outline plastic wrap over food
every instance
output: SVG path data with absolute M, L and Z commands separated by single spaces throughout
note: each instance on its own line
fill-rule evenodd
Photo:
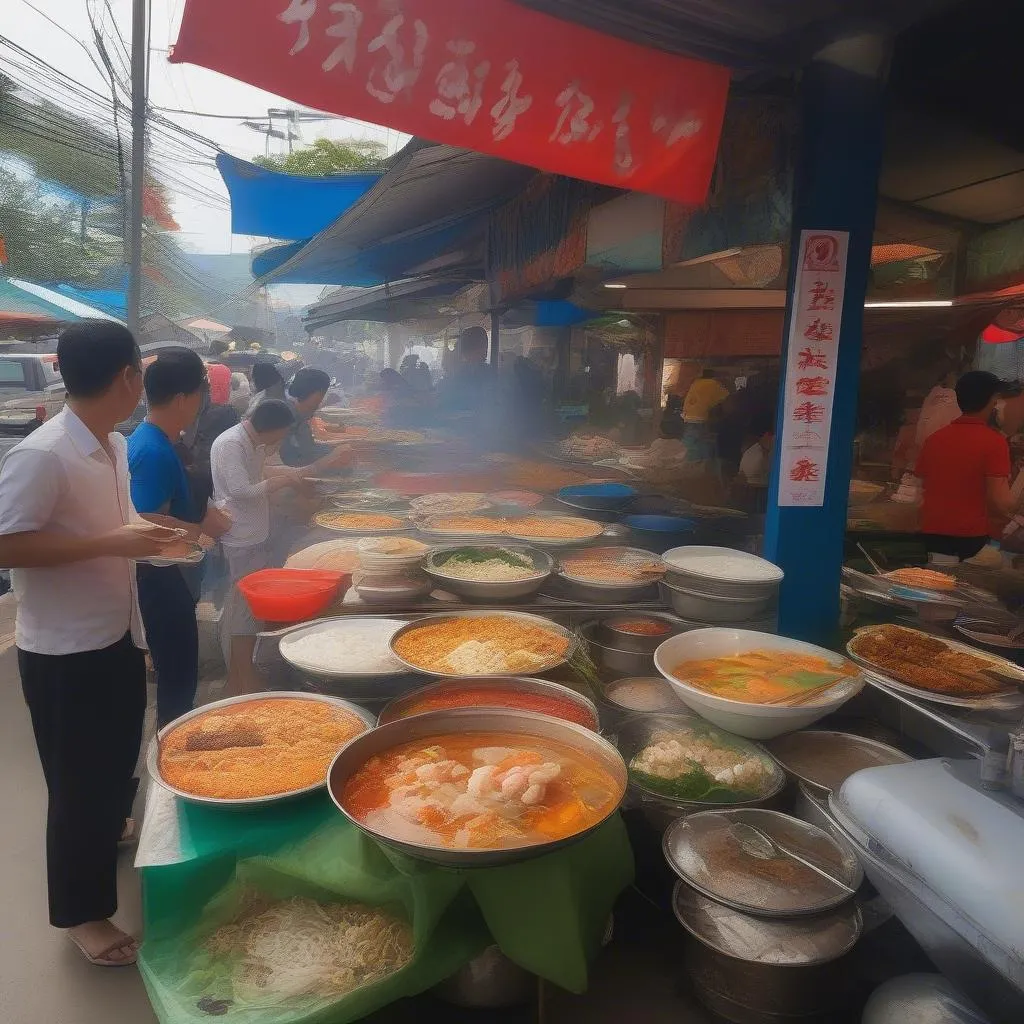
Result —
M 713 950 L 744 961 L 773 966 L 810 966 L 838 959 L 852 948 L 861 934 L 862 924 L 860 912 L 852 903 L 829 913 L 801 919 L 785 920 L 759 918 L 729 908 L 700 894 L 682 882 L 677 882 L 673 895 L 673 907 L 676 917 L 692 936 Z
M 646 714 L 630 717 L 618 729 L 618 746 L 629 767 L 630 781 L 644 797 L 689 804 L 702 804 L 709 807 L 755 802 L 767 799 L 779 791 L 785 783 L 784 773 L 764 748 L 757 744 L 717 728 L 695 716 L 683 714 Z
M 869 999 L 862 1017 L 862 1024 L 995 1024 L 961 994 L 941 975 L 913 974 L 892 979 L 876 989 Z

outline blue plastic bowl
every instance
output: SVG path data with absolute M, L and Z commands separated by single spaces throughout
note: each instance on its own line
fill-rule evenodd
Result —
M 632 487 L 622 483 L 608 482 L 570 486 L 560 489 L 557 493 L 557 498 L 567 504 L 580 508 L 603 509 L 620 509 L 637 496 L 638 492 Z
M 623 523 L 637 535 L 640 546 L 659 553 L 663 553 L 673 547 L 685 543 L 697 528 L 698 524 L 695 520 L 678 516 L 649 514 L 625 516 Z

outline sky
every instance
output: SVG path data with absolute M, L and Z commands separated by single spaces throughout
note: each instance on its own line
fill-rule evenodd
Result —
M 167 50 L 176 37 L 185 0 L 151 0 L 151 60 L 149 101 L 152 107 L 196 111 L 197 115 L 163 114 L 169 119 L 216 142 L 224 150 L 247 160 L 265 152 L 266 137 L 234 120 L 203 117 L 198 114 L 224 114 L 266 117 L 266 109 L 298 106 L 272 94 L 200 67 L 167 63 Z M 49 63 L 67 76 L 108 95 L 109 85 L 94 66 L 81 41 L 92 38 L 85 0 L 0 0 L 0 34 Z M 209 253 L 245 252 L 251 248 L 253 238 L 231 235 L 228 207 L 212 207 L 174 193 L 174 180 L 164 181 L 174 195 L 173 212 L 181 228 L 178 238 L 186 248 Z M 403 145 L 408 137 L 392 130 L 341 117 L 302 125 L 303 141 L 310 142 L 316 137 L 375 139 L 385 144 L 390 155 Z M 182 171 L 225 197 L 226 191 L 216 170 L 182 164 Z M 123 39 L 131 38 L 131 0 L 108 0 Z M 89 0 L 97 17 L 105 10 L 101 0 Z M 286 143 L 270 139 L 271 152 L 279 151 Z M 44 18 L 46 14 L 66 30 L 62 32 Z

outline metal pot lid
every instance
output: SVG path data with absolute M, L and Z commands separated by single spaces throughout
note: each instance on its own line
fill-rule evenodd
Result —
M 673 909 L 677 919 L 695 939 L 719 953 L 748 962 L 772 966 L 815 966 L 835 960 L 847 953 L 859 939 L 862 929 L 861 913 L 855 902 L 816 917 L 788 920 L 772 920 L 748 915 L 718 903 L 679 881 L 673 890 Z
M 879 741 L 848 733 L 820 730 L 806 730 L 793 733 L 768 741 L 766 747 L 789 773 L 799 780 L 819 790 L 833 791 L 838 789 L 849 776 L 862 769 L 909 762 L 913 759 L 901 751 Z
M 670 867 L 682 880 L 703 894 L 734 909 L 761 917 L 785 918 L 822 913 L 847 901 L 863 880 L 862 870 L 852 851 L 845 849 L 823 830 L 785 814 L 756 808 L 704 811 L 673 822 L 663 837 L 663 850 Z M 754 830 L 767 837 L 767 842 L 759 841 Z

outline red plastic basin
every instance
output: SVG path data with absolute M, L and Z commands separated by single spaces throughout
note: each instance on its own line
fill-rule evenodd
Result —
M 297 569 L 264 569 L 248 575 L 238 582 L 239 589 L 246 599 L 254 617 L 265 621 L 285 623 L 295 622 L 314 617 L 347 591 L 351 581 L 351 574 L 333 571 Z

